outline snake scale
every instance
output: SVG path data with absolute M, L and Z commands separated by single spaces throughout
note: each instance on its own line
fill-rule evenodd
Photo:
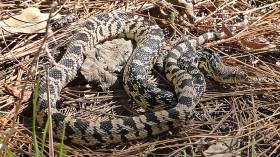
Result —
M 152 67 L 163 40 L 163 33 L 157 24 L 153 21 L 143 17 L 131 14 L 117 12 L 103 13 L 88 19 L 73 36 L 62 59 L 56 64 L 60 65 L 52 67 L 49 72 L 49 77 L 45 76 L 42 78 L 39 89 L 39 105 L 37 105 L 37 120 L 40 126 L 44 126 L 48 118 L 48 102 L 50 102 L 51 115 L 53 126 L 54 137 L 61 138 L 64 124 L 65 124 L 65 141 L 79 144 L 95 146 L 124 142 L 130 140 L 140 139 L 159 134 L 170 129 L 178 127 L 185 123 L 191 117 L 193 108 L 200 98 L 205 89 L 205 84 L 204 77 L 197 67 L 203 68 L 217 81 L 228 83 L 238 82 L 244 80 L 247 75 L 237 67 L 230 67 L 223 64 L 219 56 L 209 49 L 196 47 L 208 40 L 217 39 L 221 38 L 221 34 L 215 33 L 208 33 L 198 38 L 189 39 L 185 39 L 178 43 L 167 55 L 165 61 L 165 69 L 167 78 L 174 84 L 175 92 L 160 89 L 147 81 L 148 74 Z M 92 122 L 81 119 L 65 116 L 56 109 L 56 103 L 61 89 L 67 85 L 67 83 L 74 79 L 84 60 L 83 52 L 91 50 L 97 44 L 109 38 L 116 38 L 123 37 L 135 40 L 137 45 L 126 64 L 123 76 L 124 84 L 124 88 L 128 95 L 141 106 L 155 111 L 138 116 L 113 119 Z M 169 109 L 158 110 L 158 108 L 163 108 L 169 105 Z M 47 93 L 48 87 L 50 92 L 49 97 Z

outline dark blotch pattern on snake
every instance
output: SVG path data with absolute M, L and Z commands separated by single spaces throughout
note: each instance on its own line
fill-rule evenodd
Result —
M 148 83 L 147 78 L 148 73 L 154 65 L 154 61 L 161 46 L 163 37 L 162 31 L 154 21 L 139 16 L 117 12 L 105 13 L 92 17 L 86 21 L 74 35 L 69 44 L 66 53 L 58 63 L 60 65 L 52 67 L 49 72 L 49 78 L 43 77 L 40 84 L 39 93 L 39 105 L 37 105 L 37 120 L 40 126 L 44 126 L 47 120 L 48 114 L 48 99 L 51 107 L 54 137 L 60 138 L 65 124 L 65 141 L 79 144 L 90 145 L 104 145 L 145 138 L 152 135 L 156 135 L 173 128 L 178 127 L 186 122 L 192 116 L 192 110 L 205 89 L 205 82 L 202 73 L 198 70 L 198 66 L 206 70 L 212 77 L 218 81 L 228 83 L 242 81 L 247 75 L 238 68 L 225 66 L 221 61 L 219 56 L 210 50 L 196 47 L 208 40 L 219 38 L 219 34 L 209 33 L 201 37 L 192 39 L 184 39 L 173 48 L 167 56 L 165 60 L 165 69 L 167 78 L 173 83 L 176 94 L 172 92 L 160 89 Z M 141 106 L 155 111 L 138 116 L 91 122 L 81 119 L 75 119 L 69 116 L 65 116 L 56 109 L 56 103 L 61 89 L 67 85 L 67 83 L 74 79 L 84 60 L 83 52 L 91 50 L 97 44 L 109 38 L 116 38 L 119 37 L 124 37 L 135 40 L 138 44 L 127 62 L 124 72 L 124 87 L 129 96 L 133 99 Z M 49 99 L 47 96 L 47 80 L 48 78 L 50 92 Z M 161 108 L 167 107 L 171 108 L 158 111 Z M 200 61 L 199 58 L 205 58 L 205 61 Z

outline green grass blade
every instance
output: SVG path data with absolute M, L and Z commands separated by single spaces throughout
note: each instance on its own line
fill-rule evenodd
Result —
M 65 154 L 64 149 L 64 145 L 65 131 L 65 124 L 64 122 L 63 128 L 61 140 L 60 146 L 59 157 L 60 157 L 64 156 L 62 155 Z
M 50 117 L 50 115 L 49 115 L 46 123 L 45 126 L 43 134 L 42 145 L 41 152 L 41 156 L 43 156 L 44 148 L 45 144 L 48 131 L 49 127 Z
M 13 154 L 7 146 L 3 144 L 3 142 L 0 138 L 0 146 L 1 144 L 3 148 L 5 153 L 9 156 L 7 157 L 13 157 Z
M 39 85 L 39 79 L 38 79 L 34 90 L 33 105 L 33 117 L 32 128 L 33 138 L 34 144 L 35 156 L 38 157 L 40 156 L 40 152 L 39 151 L 37 138 L 36 133 L 36 114 L 37 116 L 36 109 L 38 97 Z

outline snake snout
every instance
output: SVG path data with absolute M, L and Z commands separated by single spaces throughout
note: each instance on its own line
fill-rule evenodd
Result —
M 246 72 L 239 68 L 239 71 L 236 75 L 236 79 L 237 81 L 235 82 L 241 82 L 245 80 L 247 80 L 245 79 L 249 76 L 248 75 Z
M 228 78 L 233 78 L 231 79 L 230 79 L 226 82 L 229 83 L 236 83 L 245 81 L 248 76 L 247 73 L 240 68 L 238 67 L 234 67 L 234 70 L 233 70 Z
M 213 73 L 213 77 L 215 81 L 223 83 L 236 83 L 245 81 L 247 77 L 247 73 L 240 68 L 239 67 L 223 66 L 224 67 L 218 70 Z

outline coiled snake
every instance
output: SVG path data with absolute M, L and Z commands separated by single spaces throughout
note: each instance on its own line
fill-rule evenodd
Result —
M 41 81 L 39 91 L 39 105 L 37 105 L 37 120 L 40 126 L 44 126 L 48 117 L 48 100 L 51 107 L 54 137 L 60 138 L 65 124 L 65 141 L 79 144 L 90 145 L 103 145 L 122 142 L 129 140 L 139 139 L 158 134 L 181 125 L 190 118 L 193 108 L 198 101 L 205 88 L 205 82 L 202 74 L 197 67 L 198 65 L 206 70 L 217 81 L 230 83 L 245 80 L 246 74 L 238 68 L 225 66 L 222 62 L 219 56 L 208 49 L 196 48 L 199 45 L 210 39 L 221 38 L 220 34 L 216 33 L 209 33 L 197 38 L 183 40 L 172 49 L 168 54 L 165 61 L 165 69 L 167 78 L 174 84 L 176 94 L 156 87 L 147 81 L 147 75 L 154 63 L 157 54 L 162 44 L 163 34 L 160 28 L 153 21 L 139 16 L 117 12 L 111 13 L 105 13 L 92 17 L 86 21 L 74 35 L 69 44 L 66 52 L 60 61 L 58 62 L 59 66 L 55 66 L 50 69 L 48 79 L 45 75 Z M 135 40 L 138 44 L 127 62 L 124 72 L 124 87 L 129 96 L 135 100 L 139 105 L 152 110 L 157 110 L 168 105 L 173 108 L 147 113 L 139 116 L 92 122 L 81 119 L 75 119 L 64 115 L 56 109 L 56 102 L 62 88 L 75 77 L 84 60 L 83 52 L 90 50 L 97 44 L 109 38 L 124 37 Z M 48 99 L 47 91 L 47 86 L 49 86 L 50 94 Z M 202 61 L 198 58 L 204 58 Z M 47 85 L 47 78 L 49 82 Z

